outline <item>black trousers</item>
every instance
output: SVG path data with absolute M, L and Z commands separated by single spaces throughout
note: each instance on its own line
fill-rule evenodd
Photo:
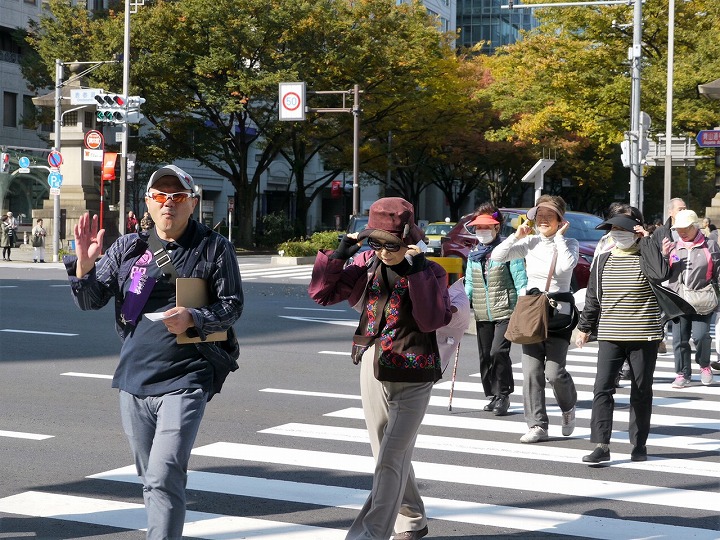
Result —
M 649 434 L 653 394 L 652 385 L 658 350 L 659 341 L 604 341 L 598 341 L 599 349 L 591 418 L 591 442 L 610 444 L 613 420 L 615 385 L 616 376 L 627 358 L 629 364 L 631 385 L 629 423 L 629 440 L 633 446 L 645 446 Z
M 489 396 L 508 395 L 514 392 L 514 383 L 510 353 L 511 342 L 504 337 L 510 319 L 505 319 L 498 321 L 476 321 L 477 340 L 479 351 L 481 379 L 485 395 Z

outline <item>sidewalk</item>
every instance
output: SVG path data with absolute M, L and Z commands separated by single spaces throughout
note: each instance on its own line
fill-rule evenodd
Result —
M 0 268 L 35 268 L 46 269 L 53 268 L 64 269 L 62 262 L 52 263 L 53 254 L 51 249 L 45 248 L 45 264 L 33 263 L 34 249 L 29 245 L 24 244 L 19 247 L 13 248 L 10 255 L 12 261 L 4 261 L 0 259 Z

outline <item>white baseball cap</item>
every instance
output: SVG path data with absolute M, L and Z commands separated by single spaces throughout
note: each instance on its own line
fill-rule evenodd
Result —
M 678 212 L 675 216 L 675 220 L 672 226 L 673 229 L 681 228 L 685 228 L 699 223 L 699 219 L 695 211 L 686 209 Z
M 157 170 L 151 175 L 146 188 L 146 193 L 151 188 L 156 181 L 165 176 L 170 176 L 178 178 L 184 188 L 191 190 L 192 193 L 197 193 L 198 189 L 194 182 L 193 178 L 187 173 L 175 165 L 165 165 Z

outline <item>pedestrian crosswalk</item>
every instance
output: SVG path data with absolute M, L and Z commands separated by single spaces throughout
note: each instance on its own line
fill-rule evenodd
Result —
M 312 265 L 287 266 L 271 266 L 239 263 L 242 280 L 247 281 L 265 280 L 278 281 L 286 281 L 292 283 L 309 284 L 312 272 Z
M 522 373 L 518 363 L 513 365 L 516 384 L 509 416 L 497 417 L 481 411 L 486 401 L 477 374 L 465 375 L 454 384 L 453 413 L 448 412 L 450 381 L 437 383 L 418 438 L 413 463 L 430 519 L 430 538 L 455 537 L 432 532 L 462 527 L 462 538 L 550 537 L 555 538 L 717 540 L 720 536 L 717 510 L 720 506 L 720 420 L 720 385 L 704 386 L 695 380 L 689 388 L 674 391 L 670 387 L 674 369 L 671 354 L 661 355 L 655 377 L 653 418 L 646 462 L 631 462 L 627 430 L 630 382 L 623 381 L 616 396 L 615 429 L 611 442 L 612 462 L 594 468 L 581 464 L 581 458 L 591 450 L 589 423 L 596 344 L 569 351 L 568 367 L 578 386 L 577 428 L 570 438 L 560 434 L 560 411 L 549 398 L 550 440 L 540 444 L 520 444 L 519 437 L 528 429 L 522 418 Z M 188 493 L 247 498 L 265 504 L 299 505 L 310 513 L 325 509 L 345 509 L 342 519 L 293 520 L 293 506 L 285 513 L 275 511 L 265 518 L 256 512 L 244 516 L 242 504 L 229 513 L 225 506 L 214 507 L 211 502 L 187 513 L 184 537 L 211 539 L 339 540 L 369 492 L 349 479 L 362 478 L 366 487 L 374 469 L 359 394 L 331 393 L 301 388 L 266 388 L 260 392 L 292 399 L 299 409 L 324 410 L 311 420 L 298 421 L 289 409 L 287 422 L 257 430 L 258 441 L 249 442 L 228 438 L 194 447 L 187 487 Z M 32 490 L 0 499 L 0 512 L 133 530 L 143 530 L 146 522 L 142 499 L 120 500 L 116 497 L 79 496 L 39 490 Z M 126 462 L 117 468 L 88 475 L 87 481 L 104 484 L 106 493 L 112 493 L 112 486 L 140 483 L 134 467 Z M 346 352 L 318 351 L 324 354 L 347 358 Z

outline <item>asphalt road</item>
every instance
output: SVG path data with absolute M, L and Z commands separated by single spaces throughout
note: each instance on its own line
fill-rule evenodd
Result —
M 626 433 L 628 382 L 618 392 L 612 462 L 598 467 L 587 467 L 579 458 L 590 451 L 589 422 L 595 348 L 572 351 L 568 362 L 579 391 L 578 427 L 572 437 L 560 437 L 559 412 L 550 396 L 551 440 L 539 445 L 521 445 L 518 440 L 524 430 L 518 347 L 513 350 L 516 386 L 509 417 L 497 418 L 481 410 L 486 401 L 480 389 L 475 337 L 467 334 L 462 343 L 452 412 L 448 411 L 449 376 L 436 386 L 413 458 L 430 516 L 430 538 L 630 538 L 720 539 L 720 434 L 720 384 L 671 390 L 671 355 L 661 355 L 656 377 L 654 417 L 647 463 L 630 463 Z M 359 315 L 345 305 L 322 308 L 306 298 L 309 267 L 271 267 L 268 258 L 241 258 L 246 300 L 245 312 L 236 326 L 241 344 L 240 370 L 230 375 L 222 392 L 210 402 L 191 458 L 186 531 L 187 538 L 341 539 L 371 486 L 372 461 L 360 409 L 358 370 L 349 360 L 350 339 Z M 117 410 L 117 392 L 109 387 L 119 348 L 111 305 L 98 312 L 81 312 L 74 306 L 60 266 L 7 263 L 0 265 L 0 538 L 144 538 L 142 498 Z

